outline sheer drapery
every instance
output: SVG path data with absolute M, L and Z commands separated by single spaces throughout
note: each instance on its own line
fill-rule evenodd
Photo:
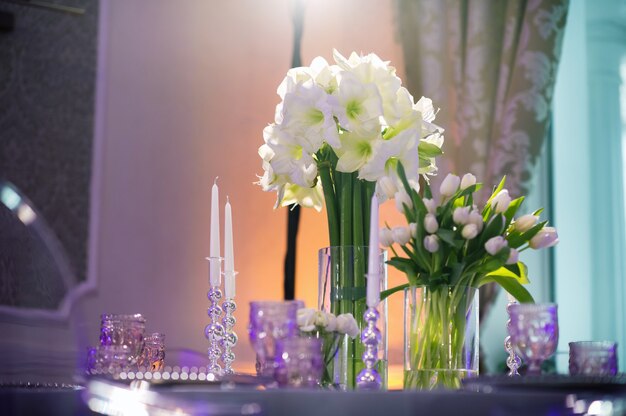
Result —
M 550 118 L 550 107 L 559 59 L 569 0 L 396 0 L 396 20 L 404 55 L 406 75 L 405 82 L 413 95 L 431 97 L 436 106 L 441 108 L 436 121 L 446 129 L 444 149 L 445 155 L 439 161 L 439 174 L 433 182 L 438 183 L 449 171 L 458 174 L 473 173 L 485 184 L 483 197 L 487 196 L 503 175 L 507 175 L 507 187 L 511 195 L 516 197 L 527 193 L 531 174 L 543 144 Z M 487 286 L 481 289 L 481 317 L 487 312 L 495 297 L 495 288 Z

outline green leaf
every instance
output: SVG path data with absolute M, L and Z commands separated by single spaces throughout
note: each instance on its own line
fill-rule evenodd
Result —
M 442 155 L 443 151 L 437 146 L 433 144 L 424 141 L 420 141 L 418 145 L 418 155 L 427 158 L 433 158 Z
M 492 237 L 499 236 L 503 235 L 505 228 L 505 220 L 502 214 L 497 214 L 488 222 L 485 228 L 481 234 L 480 244 L 481 246 Z
M 386 290 L 381 292 L 380 295 L 380 299 L 381 301 L 385 299 L 394 293 L 401 291 L 411 286 L 407 283 Z
M 510 224 L 516 213 L 523 202 L 524 201 L 524 197 L 523 196 L 511 201 L 511 202 L 509 206 L 505 212 L 504 215 L 507 221 L 506 220 L 506 225 Z
M 390 266 L 394 267 L 402 272 L 406 274 L 409 280 L 417 275 L 417 271 L 415 263 L 410 259 L 399 257 L 394 257 L 387 261 Z
M 534 300 L 532 296 L 516 279 L 503 276 L 491 275 L 487 277 L 480 280 L 479 287 L 484 285 L 488 283 L 495 282 L 501 286 L 505 290 L 521 303 L 534 303 Z
M 506 265 L 494 271 L 487 274 L 487 276 L 499 276 L 511 278 L 517 280 L 521 284 L 526 284 L 530 283 L 528 279 L 527 272 L 527 268 L 525 264 L 521 262 L 519 262 L 513 265 Z
M 406 191 L 410 194 L 415 208 L 420 212 L 426 212 L 426 208 L 422 200 L 417 193 L 411 187 L 406 176 L 406 173 L 402 163 L 399 162 L 396 169 L 399 177 Z
M 491 204 L 490 203 L 497 194 L 503 189 L 506 181 L 506 176 L 503 176 L 503 177 L 500 182 L 494 189 L 491 196 L 490 197 L 487 202 L 487 205 Z
M 454 231 L 446 229 L 440 228 L 437 232 L 438 237 L 445 242 L 451 246 L 456 247 L 454 248 L 459 248 L 462 246 L 463 242 L 462 240 L 458 240 L 455 238 L 456 234 Z

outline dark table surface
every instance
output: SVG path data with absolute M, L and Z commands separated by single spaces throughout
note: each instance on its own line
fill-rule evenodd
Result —
M 492 415 L 562 415 L 585 414 L 590 404 L 595 403 L 597 409 L 612 410 L 611 414 L 624 414 L 624 396 L 620 393 L 585 392 L 579 391 L 575 393 L 549 389 L 496 389 L 478 392 L 465 390 L 451 391 L 412 392 L 404 391 L 374 392 L 342 392 L 311 390 L 259 390 L 243 388 L 228 390 L 204 386 L 171 386 L 147 389 L 149 409 L 160 407 L 161 409 L 174 408 L 186 409 L 195 414 L 243 414 L 316 416 L 329 415 Z M 124 385 L 103 384 L 99 387 L 92 384 L 90 388 L 68 389 L 0 387 L 0 415 L 88 415 L 95 414 L 86 403 L 91 399 L 90 406 L 115 412 L 116 406 L 129 410 L 128 414 L 141 414 L 139 410 L 134 412 L 133 404 L 123 403 L 129 398 L 120 392 L 130 392 Z M 104 398 L 106 403 L 93 401 L 94 397 Z M 97 390 L 102 386 L 120 390 Z

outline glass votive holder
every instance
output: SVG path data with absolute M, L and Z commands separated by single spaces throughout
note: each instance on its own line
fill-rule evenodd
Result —
M 613 376 L 617 374 L 618 367 L 617 346 L 616 342 L 604 341 L 579 341 L 579 342 L 569 342 L 569 374 L 571 375 Z
M 145 326 L 146 320 L 141 314 L 102 314 L 101 319 L 100 346 L 119 346 L 125 349 L 128 353 L 130 363 L 135 363 L 140 357 L 144 343 Z
M 95 368 L 90 372 L 93 374 L 118 374 L 123 371 L 126 371 L 130 368 L 131 360 L 128 350 L 122 346 L 114 345 L 102 345 L 97 348 L 95 355 Z
M 145 367 L 147 370 L 152 372 L 159 371 L 164 367 L 165 351 L 165 334 L 161 333 L 153 333 L 144 338 L 144 347 L 138 364 Z
M 322 344 L 322 340 L 318 338 L 308 337 L 295 337 L 277 341 L 276 345 L 275 372 L 274 376 L 279 386 L 283 387 L 304 388 L 314 388 L 320 385 L 323 369 Z
M 257 355 L 256 367 L 257 375 L 273 377 L 274 373 L 275 353 L 276 341 L 281 340 L 295 336 L 297 332 L 297 311 L 300 305 L 296 302 L 290 301 L 256 301 L 250 303 L 249 337 L 251 344 Z

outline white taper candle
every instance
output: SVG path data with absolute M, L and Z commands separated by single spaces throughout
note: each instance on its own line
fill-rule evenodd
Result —
M 370 229 L 369 244 L 369 257 L 368 264 L 367 287 L 367 297 L 366 299 L 368 307 L 376 307 L 380 301 L 380 261 L 379 238 L 379 205 L 377 196 L 374 194 L 371 201 Z
M 221 270 L 220 261 L 215 259 L 220 259 L 220 238 L 219 215 L 219 190 L 217 184 L 217 177 L 212 188 L 211 207 L 210 236 L 210 262 L 210 282 L 211 286 L 219 286 L 221 283 Z

